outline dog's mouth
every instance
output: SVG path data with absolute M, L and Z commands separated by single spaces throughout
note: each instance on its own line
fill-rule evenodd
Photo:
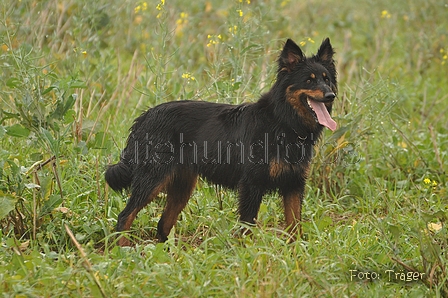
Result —
M 313 98 L 309 96 L 308 95 L 306 100 L 308 105 L 308 106 L 311 110 L 316 121 L 317 122 L 333 131 L 337 128 L 337 124 L 331 117 L 325 105 L 325 102 L 331 102 L 334 100 L 334 93 L 332 93 L 333 95 L 326 95 L 324 101 L 318 101 Z

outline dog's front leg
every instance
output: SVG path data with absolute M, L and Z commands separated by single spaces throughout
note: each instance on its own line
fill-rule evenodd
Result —
M 255 224 L 255 220 L 256 220 L 261 203 L 264 192 L 259 188 L 254 186 L 249 183 L 241 184 L 239 188 L 239 207 L 240 221 L 246 223 L 251 224 Z
M 289 241 L 295 241 L 297 237 L 302 237 L 301 218 L 301 212 L 302 204 L 303 192 L 299 190 L 294 191 L 290 191 L 283 194 L 284 211 L 286 224 L 286 230 L 290 235 Z

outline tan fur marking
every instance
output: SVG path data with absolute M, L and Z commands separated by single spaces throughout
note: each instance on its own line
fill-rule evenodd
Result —
M 135 219 L 137 215 L 140 210 L 135 209 L 128 217 L 125 223 L 123 231 L 126 231 L 130 229 L 130 227 Z M 118 240 L 118 245 L 122 247 L 125 246 L 130 246 L 131 244 L 130 240 L 124 236 L 120 236 Z
M 312 90 L 306 89 L 298 90 L 291 92 L 291 86 L 287 88 L 286 94 L 287 100 L 296 111 L 298 115 L 302 118 L 304 124 L 311 128 L 317 125 L 316 120 L 310 112 L 308 107 L 304 105 L 300 99 L 302 95 L 307 95 L 305 96 L 311 97 L 315 99 L 323 99 L 324 95 L 322 91 L 318 90 Z
M 293 193 L 288 195 L 283 198 L 284 205 L 284 209 L 286 225 L 286 229 L 290 234 L 290 240 L 293 241 L 295 240 L 297 235 L 302 236 L 301 225 L 301 201 L 299 193 Z
M 301 94 L 304 94 L 315 99 L 322 99 L 324 98 L 324 94 L 322 91 L 318 90 L 310 90 L 306 89 L 304 90 L 298 90 L 293 93 L 293 96 L 298 97 L 300 97 Z
M 168 182 L 172 179 L 171 175 L 166 177 L 164 181 L 158 185 L 148 197 L 145 205 L 151 202 L 166 186 Z M 129 230 L 138 213 L 144 206 L 143 207 L 139 209 L 139 208 L 134 209 L 130 215 L 128 216 L 123 228 L 121 231 L 124 232 Z M 123 236 L 120 236 L 118 241 L 118 245 L 121 246 L 130 246 L 131 244 L 130 240 Z
M 314 73 L 311 73 L 310 77 L 313 79 L 317 78 L 316 77 Z
M 283 174 L 289 171 L 291 171 L 291 167 L 286 163 L 282 161 L 278 161 L 274 159 L 272 159 L 269 164 L 269 174 L 271 178 L 275 179 L 282 175 Z
M 162 228 L 165 235 L 168 235 L 170 231 L 177 221 L 179 214 L 184 208 L 189 200 L 191 195 L 195 188 L 197 181 L 197 177 L 193 177 L 190 182 L 190 187 L 181 193 L 177 193 L 172 187 L 176 187 L 173 185 L 169 185 L 167 188 L 167 202 L 162 216 L 163 218 L 163 226 Z

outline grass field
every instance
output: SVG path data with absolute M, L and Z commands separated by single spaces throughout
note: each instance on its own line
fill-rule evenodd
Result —
M 239 0 L 157 1 L 5 0 L 0 6 L 0 291 L 4 297 L 420 297 L 448 297 L 447 248 L 448 190 L 448 4 L 443 0 L 394 1 L 345 1 Z M 338 124 L 337 132 L 327 131 L 316 149 L 303 208 L 304 239 L 288 244 L 283 229 L 282 202 L 273 194 L 264 199 L 253 236 L 239 239 L 236 193 L 201 181 L 166 244 L 156 244 L 155 229 L 163 207 L 163 197 L 140 212 L 130 237 L 136 244 L 131 248 L 117 247 L 114 229 L 118 213 L 125 207 L 126 197 L 113 192 L 105 185 L 103 174 L 107 165 L 118 161 L 133 119 L 147 108 L 166 101 L 189 99 L 234 103 L 255 101 L 270 88 L 275 76 L 277 56 L 286 38 L 292 38 L 309 54 L 313 53 L 327 35 L 336 49 L 340 84 L 333 115 Z

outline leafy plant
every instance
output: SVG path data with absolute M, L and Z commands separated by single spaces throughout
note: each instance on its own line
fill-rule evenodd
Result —
M 26 141 L 30 147 L 20 159 L 15 156 L 17 152 L 2 150 L 0 163 L 1 167 L 0 180 L 5 183 L 1 190 L 0 203 L 4 208 L 0 216 L 0 220 L 12 223 L 17 235 L 24 235 L 29 232 L 32 226 L 32 235 L 35 239 L 37 229 L 41 224 L 42 217 L 48 214 L 51 209 L 63 202 L 63 187 L 59 177 L 58 165 L 62 152 L 67 141 L 74 142 L 74 126 L 76 119 L 76 113 L 73 108 L 77 97 L 77 89 L 86 87 L 83 82 L 74 78 L 61 79 L 51 69 L 51 65 L 39 65 L 38 62 L 41 57 L 33 48 L 25 45 L 13 50 L 12 37 L 6 29 L 6 40 L 1 40 L 8 48 L 7 53 L 2 55 L 4 70 L 4 76 L 9 78 L 5 81 L 3 94 L 5 103 L 0 110 L 0 126 L 3 142 L 21 142 Z M 51 190 L 52 180 L 38 174 L 47 163 L 50 167 L 50 172 L 57 184 L 59 195 L 53 195 Z M 29 169 L 24 165 L 30 158 L 34 163 Z M 33 194 L 31 202 L 26 197 L 26 190 Z

